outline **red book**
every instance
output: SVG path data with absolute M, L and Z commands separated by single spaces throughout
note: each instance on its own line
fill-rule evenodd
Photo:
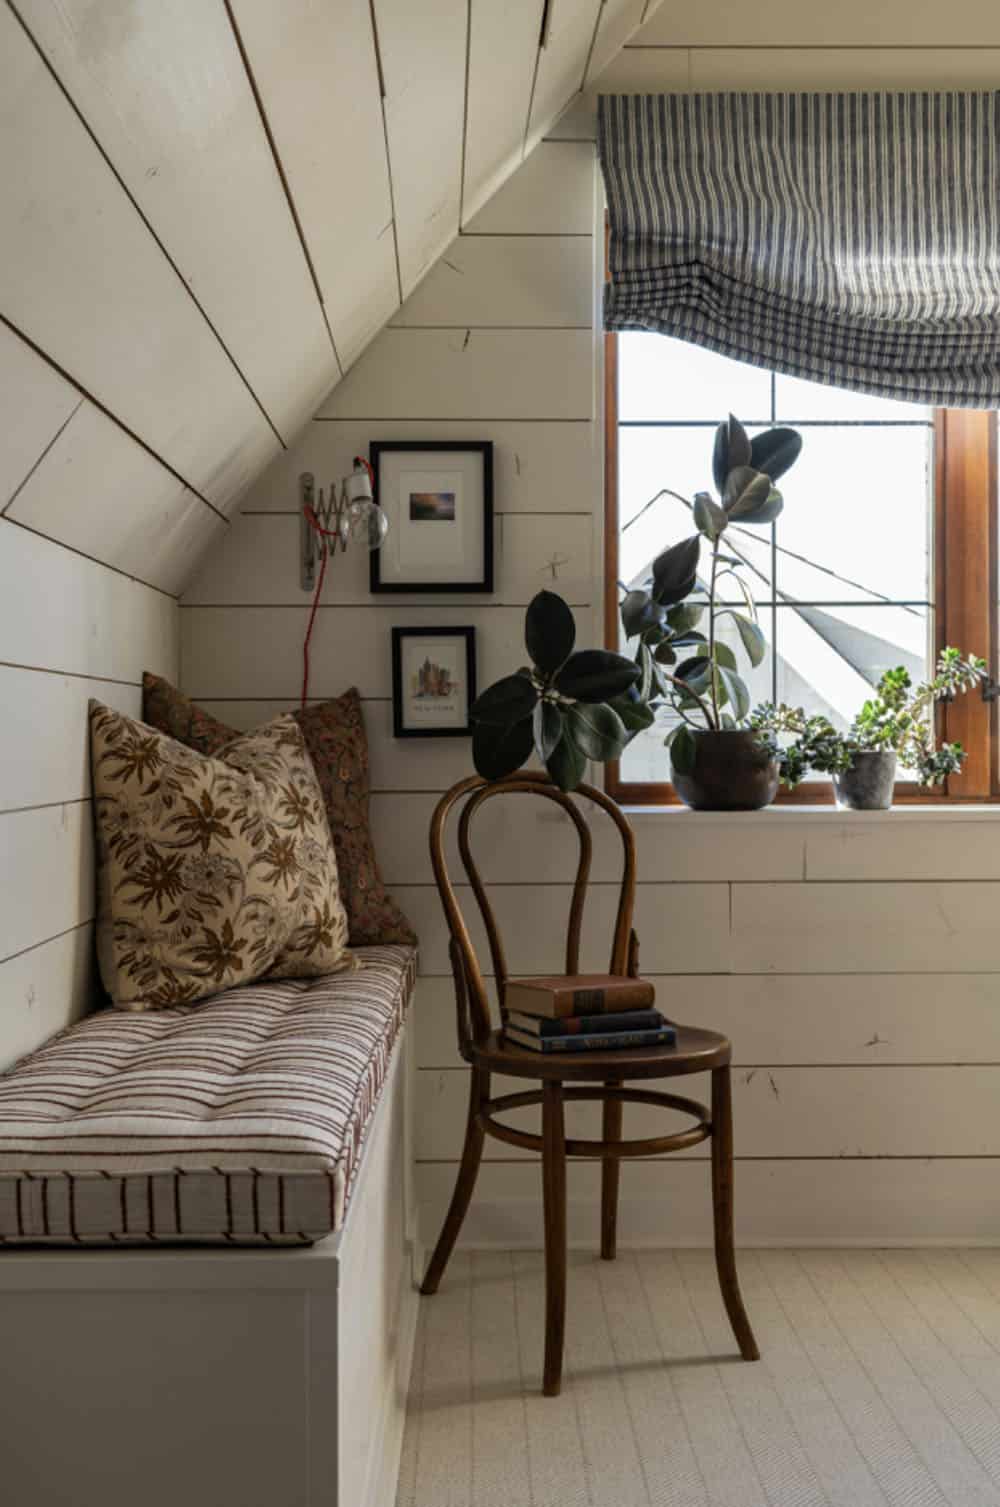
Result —
M 590 1016 L 645 1009 L 653 1005 L 655 997 L 654 985 L 640 978 L 595 974 L 511 979 L 507 981 L 504 999 L 506 1009 L 529 1015 L 558 1019 L 575 1016 Z

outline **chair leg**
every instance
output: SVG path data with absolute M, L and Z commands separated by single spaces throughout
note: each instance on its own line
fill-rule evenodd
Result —
M 474 1067 L 470 1076 L 470 1088 L 466 1135 L 459 1170 L 451 1201 L 439 1236 L 420 1289 L 422 1295 L 431 1295 L 437 1292 L 439 1284 L 451 1255 L 470 1203 L 478 1172 L 485 1138 L 485 1133 L 477 1118 L 481 1105 L 489 1096 L 489 1075 Z
M 609 1261 L 615 1259 L 616 1250 L 620 1163 L 619 1157 L 603 1157 L 602 1162 L 601 1203 L 601 1258 Z M 620 1100 L 605 1099 L 603 1105 L 602 1128 L 602 1138 L 605 1143 L 620 1140 L 622 1131 L 623 1106 Z M 609 1089 L 620 1089 L 622 1080 L 612 1079 L 606 1082 L 605 1087 Z
M 743 1303 L 739 1287 L 735 1259 L 733 1215 L 733 1135 L 730 1070 L 728 1066 L 712 1071 L 712 1134 L 711 1141 L 715 1255 L 718 1278 L 725 1307 L 743 1360 L 754 1361 L 759 1360 L 759 1351 Z
M 564 1344 L 567 1264 L 566 1193 L 566 1163 L 563 1085 L 557 1081 L 546 1081 L 543 1086 L 543 1182 L 545 1245 L 546 1310 L 543 1392 L 547 1396 L 556 1396 L 560 1393 Z

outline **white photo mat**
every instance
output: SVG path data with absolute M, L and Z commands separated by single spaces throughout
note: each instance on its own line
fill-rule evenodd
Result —
M 486 555 L 485 526 L 485 461 L 482 451 L 401 451 L 382 450 L 378 457 L 378 497 L 389 521 L 389 532 L 380 549 L 379 584 L 383 586 L 446 587 L 456 582 L 473 585 L 484 580 Z
M 417 629 L 400 631 L 398 638 L 398 684 L 394 686 L 396 735 L 437 735 L 445 733 L 465 734 L 469 732 L 470 682 L 474 676 L 473 645 L 466 632 L 451 633 Z

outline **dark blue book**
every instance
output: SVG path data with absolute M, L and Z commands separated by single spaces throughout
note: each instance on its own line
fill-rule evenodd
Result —
M 604 1035 L 625 1031 L 657 1030 L 669 1023 L 657 1009 L 639 1009 L 610 1014 L 573 1016 L 557 1018 L 535 1016 L 511 1010 L 507 1018 L 512 1028 L 538 1036 L 551 1037 L 594 1033 Z
M 664 1046 L 676 1046 L 676 1030 L 668 1025 L 655 1029 L 630 1032 L 575 1034 L 564 1036 L 541 1036 L 521 1031 L 508 1024 L 505 1028 L 505 1036 L 511 1043 L 531 1050 L 545 1053 L 593 1051 L 603 1051 L 659 1045 Z

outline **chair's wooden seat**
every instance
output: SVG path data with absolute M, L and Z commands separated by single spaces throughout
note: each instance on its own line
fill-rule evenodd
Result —
M 676 1046 L 650 1046 L 599 1052 L 595 1051 L 549 1053 L 536 1052 L 505 1039 L 500 1031 L 493 1031 L 482 1044 L 469 1043 L 466 1059 L 486 1071 L 539 1080 L 580 1081 L 598 1081 L 666 1078 L 713 1070 L 729 1065 L 731 1054 L 730 1041 L 720 1033 L 678 1025 Z

